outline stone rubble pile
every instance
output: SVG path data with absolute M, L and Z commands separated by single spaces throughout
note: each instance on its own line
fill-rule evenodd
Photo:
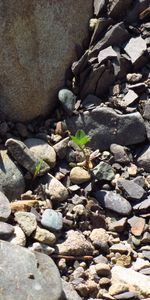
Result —
M 150 139 L 150 102 L 149 98 L 150 82 L 148 55 L 149 57 L 149 1 L 94 0 L 94 18 L 90 20 L 91 38 L 89 48 L 78 61 L 72 64 L 73 80 L 67 82 L 67 87 L 61 90 L 58 95 L 61 105 L 54 115 L 47 119 L 38 118 L 27 124 L 11 122 L 3 119 L 0 124 L 1 149 L 0 176 L 0 299 L 9 300 L 11 294 L 16 299 L 25 300 L 29 298 L 43 300 L 106 300 L 126 299 L 135 300 L 150 299 Z M 92 164 L 91 168 L 84 167 L 84 156 L 80 148 L 71 141 L 67 129 L 73 135 L 77 129 L 83 129 L 92 138 L 88 145 Z M 38 164 L 42 159 L 42 163 L 35 177 L 35 172 Z M 73 82 L 72 91 L 68 88 Z

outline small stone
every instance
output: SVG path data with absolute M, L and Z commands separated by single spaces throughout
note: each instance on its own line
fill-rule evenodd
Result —
M 123 231 L 124 231 L 125 226 L 126 224 L 127 218 L 121 218 L 120 220 L 112 222 L 109 224 L 109 229 L 110 231 L 114 231 L 119 233 Z
M 115 296 L 113 295 L 119 294 L 119 293 L 128 291 L 128 288 L 126 284 L 119 282 L 114 283 L 116 282 L 112 283 L 111 288 L 110 286 L 109 291 L 110 295 Z
M 127 43 L 124 48 L 125 52 L 128 54 L 131 59 L 131 61 L 133 65 L 137 65 L 138 62 L 144 54 L 144 52 L 147 50 L 146 41 L 140 36 L 132 38 Z
M 150 172 L 150 147 L 149 145 L 145 145 L 147 146 L 143 147 L 141 152 L 137 159 L 137 165 L 142 168 L 145 170 L 143 171 Z
M 115 156 L 114 157 L 115 162 L 122 163 L 124 163 L 125 164 L 130 162 L 130 159 L 128 155 L 128 150 L 127 148 L 117 144 L 111 144 L 110 149 L 111 153 Z
M 128 216 L 131 212 L 132 208 L 129 202 L 124 198 L 120 195 L 112 191 L 108 192 L 102 191 L 97 191 L 95 197 L 96 195 L 96 198 L 104 208 L 111 210 L 119 214 L 119 215 Z
M 111 285 L 111 280 L 110 279 L 106 277 L 102 277 L 99 281 L 99 282 L 100 287 L 103 287 Z
M 0 191 L 0 221 L 7 221 L 7 220 L 9 217 L 11 213 L 11 210 L 10 203 L 6 196 Z
M 24 141 L 25 144 L 37 158 L 44 160 L 50 167 L 51 168 L 53 168 L 55 166 L 56 162 L 56 154 L 54 148 L 44 141 L 44 140 L 36 138 L 29 138 Z
M 138 97 L 138 93 L 137 95 L 133 90 L 129 90 L 125 96 L 124 97 L 119 103 L 121 106 L 122 107 L 126 107 L 134 103 L 136 99 L 137 101 Z
M 139 82 L 142 78 L 143 75 L 139 73 L 128 73 L 126 77 L 128 82 L 131 83 L 135 83 Z
M 95 166 L 93 170 L 92 168 L 92 172 L 94 175 L 98 180 L 106 180 L 110 181 L 114 179 L 115 175 L 114 170 L 108 163 L 104 162 L 100 162 L 96 167 Z
M 138 169 L 136 165 L 131 163 L 129 167 L 128 168 L 128 174 L 131 176 L 136 176 L 137 175 Z M 135 180 L 134 182 L 136 183 Z M 137 183 L 138 185 L 138 182 Z
M 40 242 L 51 246 L 52 245 L 56 242 L 56 238 L 54 234 L 45 229 L 41 228 L 38 225 L 35 232 L 33 235 L 32 235 L 34 239 Z
M 45 183 L 46 182 L 48 192 L 52 200 L 55 200 L 61 202 L 66 200 L 68 196 L 68 192 L 66 187 L 58 180 L 50 174 L 47 174 L 45 178 L 43 178 L 43 182 Z
M 9 242 L 13 244 L 23 246 L 23 248 L 26 244 L 26 238 L 24 233 L 22 229 L 17 225 L 15 226 L 14 227 L 14 232 L 12 236 L 9 240 Z
M 81 298 L 75 290 L 73 284 L 72 284 L 69 282 L 67 282 L 62 279 L 63 291 L 65 295 L 66 299 L 67 300 L 73 300 L 71 299 L 76 300 L 82 300 Z
M 121 243 L 117 244 L 115 244 L 110 247 L 110 251 L 114 252 L 118 252 L 122 254 L 125 253 L 129 252 L 128 251 L 128 250 L 127 246 Z
M 16 212 L 15 215 L 15 220 L 20 226 L 22 230 L 23 230 L 26 235 L 26 236 L 30 236 L 35 229 L 36 229 L 37 225 L 37 223 L 36 218 L 34 214 L 29 212 Z
M 102 255 L 98 255 L 98 256 L 93 258 L 93 259 L 95 263 L 96 264 L 100 263 L 104 263 L 107 264 L 108 262 L 107 258 L 101 254 Z
M 108 247 L 109 235 L 105 229 L 99 228 L 97 229 L 93 229 L 90 235 L 90 239 L 95 247 L 99 248 L 103 250 L 104 250 L 104 252 L 108 250 Z
M 90 180 L 91 176 L 89 172 L 86 170 L 80 167 L 75 167 L 71 170 L 70 175 L 70 179 L 73 184 L 81 184 Z
M 126 179 L 120 179 L 122 180 L 118 180 L 117 185 L 118 187 L 123 193 L 126 198 L 132 200 L 140 200 L 143 196 L 145 192 L 145 190 L 140 186 L 134 182 Z
M 69 230 L 66 235 L 66 240 L 60 244 L 57 244 L 57 252 L 61 255 L 68 255 L 77 256 L 92 255 L 94 250 L 92 244 L 88 241 L 86 239 L 82 233 L 78 231 L 70 230 Z
M 0 222 L 0 239 L 8 240 L 7 239 L 12 235 L 14 231 L 14 227 L 13 226 L 9 224 L 4 222 Z
M 99 276 L 109 276 L 110 274 L 110 268 L 108 264 L 103 263 L 99 263 L 95 265 L 95 267 L 96 271 Z
M 47 209 L 43 212 L 42 216 L 41 223 L 43 226 L 44 227 L 51 231 L 60 231 L 62 229 L 63 223 L 63 218 L 61 213 L 56 211 L 52 209 Z
M 146 222 L 144 221 L 146 220 L 140 217 L 134 216 L 132 218 L 128 219 L 128 223 L 130 224 L 131 228 L 131 233 L 136 236 L 140 236 L 143 232 L 145 227 Z
M 32 174 L 34 175 L 35 173 L 36 168 L 39 162 L 39 160 L 32 152 L 23 142 L 16 139 L 13 139 L 11 138 L 6 141 L 6 146 L 13 157 L 17 162 Z M 50 168 L 48 164 L 47 163 L 43 161 L 41 165 L 41 167 L 38 174 L 40 176 L 48 172 Z
M 64 139 L 63 139 L 59 142 L 54 145 L 53 147 L 57 155 L 60 159 L 63 159 L 66 155 L 68 147 L 69 137 L 68 137 Z
M 72 92 L 73 91 L 71 91 L 67 89 L 61 89 L 58 94 L 59 101 L 60 101 L 64 109 L 69 115 L 72 114 L 74 109 L 75 109 L 76 97 Z

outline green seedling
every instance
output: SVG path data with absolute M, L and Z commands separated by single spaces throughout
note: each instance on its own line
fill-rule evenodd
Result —
M 83 131 L 85 130 L 80 129 L 76 132 L 75 136 L 71 135 L 70 136 L 71 140 L 80 148 L 84 155 L 85 161 L 83 162 L 83 166 L 84 166 L 89 169 L 90 167 L 91 169 L 90 153 L 90 151 L 85 147 L 88 142 L 90 142 L 91 139 L 90 136 L 86 135 L 87 134 Z
M 33 178 L 34 180 L 39 174 L 43 163 L 43 159 L 40 159 L 36 166 Z

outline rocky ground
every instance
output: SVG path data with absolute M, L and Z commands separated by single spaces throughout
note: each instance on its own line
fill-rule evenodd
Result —
M 0 295 L 0 300 L 17 299 L 63 300 L 122 299 L 150 299 L 150 144 L 150 101 L 149 97 L 150 85 L 149 65 L 150 27 L 148 20 L 150 14 L 149 1 L 104 1 L 94 0 L 94 18 L 90 20 L 90 40 L 88 48 L 72 66 L 72 70 L 67 77 L 66 88 L 59 92 L 60 105 L 54 115 L 44 120 L 39 118 L 28 124 L 8 122 L 1 114 L 0 131 L 1 145 L 0 178 Z M 74 134 L 78 129 L 82 129 L 92 138 L 87 146 L 89 153 L 89 165 L 85 164 L 85 158 L 81 150 L 70 138 L 69 133 Z

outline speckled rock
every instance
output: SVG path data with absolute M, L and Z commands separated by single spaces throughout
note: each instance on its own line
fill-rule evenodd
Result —
M 0 163 L 0 190 L 7 196 L 10 201 L 15 199 L 17 198 L 24 192 L 25 188 L 25 182 L 23 176 L 21 172 L 16 165 L 9 156 L 8 157 L 7 151 L 3 150 L 1 151 L 0 152 L 1 156 Z
M 56 154 L 54 148 L 44 141 L 45 140 L 34 138 L 29 138 L 24 141 L 25 145 L 32 151 L 34 155 L 38 157 L 39 159 L 43 159 L 52 169 L 55 165 L 56 161 Z
M 22 229 L 24 233 L 28 236 L 30 236 L 35 229 L 36 229 L 37 225 L 37 223 L 36 218 L 34 214 L 29 212 L 16 212 L 15 215 L 15 220 L 19 225 Z
M 55 235 L 49 231 L 45 229 L 41 228 L 38 225 L 36 229 L 36 231 L 32 234 L 34 235 L 32 235 L 34 239 L 42 243 L 44 243 L 51 246 L 52 245 L 55 243 L 56 239 Z

